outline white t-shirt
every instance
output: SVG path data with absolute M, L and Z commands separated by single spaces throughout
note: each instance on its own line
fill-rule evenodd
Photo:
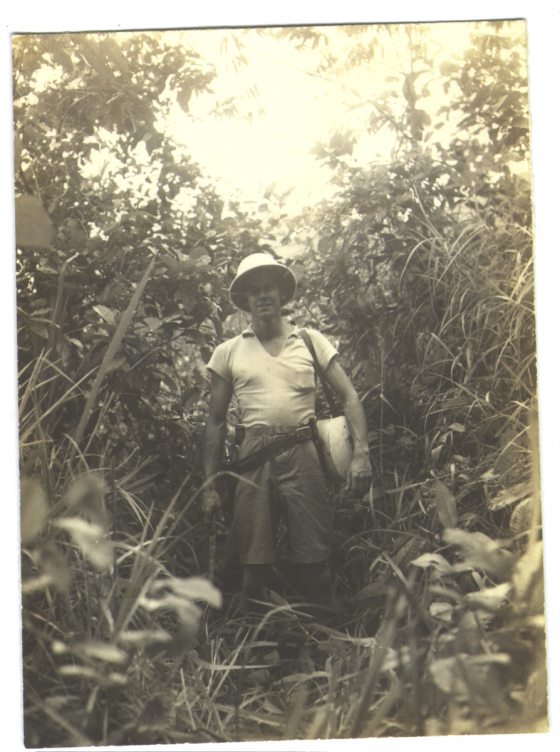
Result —
M 250 326 L 239 335 L 219 345 L 214 352 L 207 367 L 232 384 L 238 407 L 238 421 L 247 427 L 259 424 L 276 425 L 299 425 L 315 414 L 315 371 L 311 354 L 300 335 L 298 328 L 294 328 L 288 336 L 281 352 L 275 357 L 266 350 Z M 338 352 L 323 335 L 314 330 L 306 329 L 314 346 L 318 361 L 324 372 Z

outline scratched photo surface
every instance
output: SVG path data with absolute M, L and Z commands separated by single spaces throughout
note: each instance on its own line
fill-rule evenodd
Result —
M 20 472 L 23 719 L 25 746 L 34 748 L 351 739 L 537 733 L 548 730 L 533 281 L 533 232 L 526 24 L 521 20 L 13 34 L 12 45 Z M 314 429 L 334 416 L 340 420 L 326 439 Z M 317 357 L 307 348 L 300 331 L 310 331 Z M 241 459 L 270 444 L 249 467 Z

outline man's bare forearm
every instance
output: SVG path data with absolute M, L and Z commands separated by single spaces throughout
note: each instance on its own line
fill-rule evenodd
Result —
M 357 394 L 355 393 L 347 397 L 344 406 L 344 411 L 347 419 L 350 425 L 354 447 L 354 456 L 364 455 L 368 455 L 369 451 L 368 444 L 368 433 L 366 417 L 362 404 Z
M 333 358 L 326 372 L 327 381 L 342 402 L 345 414 L 349 424 L 354 445 L 354 458 L 369 463 L 368 434 L 366 415 L 358 395 L 355 389 L 339 363 L 337 358 Z

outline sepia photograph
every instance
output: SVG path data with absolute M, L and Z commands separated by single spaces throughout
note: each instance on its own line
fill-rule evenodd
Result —
M 149 29 L 19 30 L 11 34 L 11 115 L 13 128 L 14 312 L 17 382 L 22 742 L 30 749 L 301 742 L 545 734 L 550 730 L 541 481 L 542 408 L 538 389 L 531 97 L 527 20 L 505 16 L 497 19 L 249 25 Z

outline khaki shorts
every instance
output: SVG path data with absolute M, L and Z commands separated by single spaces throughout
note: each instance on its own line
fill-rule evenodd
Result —
M 240 561 L 246 564 L 270 564 L 274 561 L 278 524 L 282 518 L 285 522 L 288 534 L 288 555 L 294 563 L 315 563 L 327 560 L 330 554 L 333 519 L 333 506 L 314 443 L 310 440 L 299 444 L 278 455 L 252 471 L 243 474 L 237 482 L 233 514 L 233 534 Z M 240 458 L 244 457 L 270 442 L 272 436 L 262 431 L 249 429 L 240 447 Z

